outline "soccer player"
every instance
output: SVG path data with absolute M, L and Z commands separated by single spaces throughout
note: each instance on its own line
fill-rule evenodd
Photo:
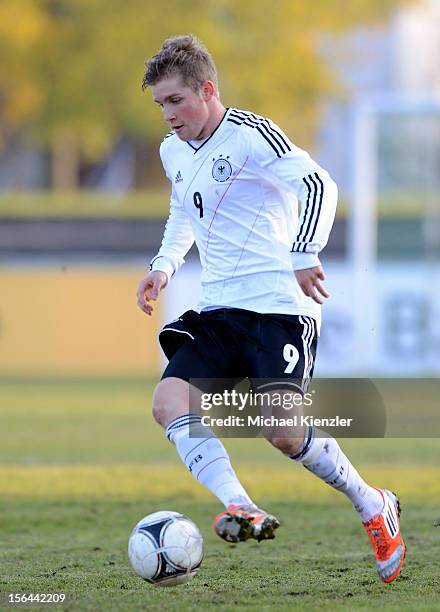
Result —
M 256 506 L 236 476 L 224 446 L 209 428 L 201 425 L 201 417 L 190 404 L 190 379 L 298 379 L 306 386 L 312 375 L 320 323 L 320 306 L 328 295 L 323 285 L 324 273 L 318 255 L 327 242 L 337 203 L 337 187 L 327 172 L 297 147 L 274 122 L 248 111 L 224 107 L 219 96 L 216 68 L 208 51 L 196 37 L 188 35 L 167 39 L 158 53 L 147 62 L 142 88 L 150 87 L 170 129 L 160 147 L 162 163 L 171 185 L 170 211 L 159 253 L 151 261 L 149 274 L 138 285 L 138 306 L 149 316 L 153 310 L 152 304 L 178 270 L 195 240 L 202 265 L 202 297 L 196 311 L 191 310 L 163 328 L 158 337 L 169 361 L 153 397 L 153 414 L 191 473 L 227 507 L 215 518 L 214 529 L 226 542 L 272 538 L 279 520 Z M 406 551 L 399 529 L 400 502 L 392 492 L 372 487 L 364 481 L 333 438 L 310 427 L 297 427 L 287 436 L 266 432 L 267 440 L 291 460 L 302 464 L 313 474 L 348 497 L 360 517 L 374 549 L 379 577 L 385 582 L 392 582 L 400 572 Z M 190 435 L 190 427 L 196 426 L 198 436 Z

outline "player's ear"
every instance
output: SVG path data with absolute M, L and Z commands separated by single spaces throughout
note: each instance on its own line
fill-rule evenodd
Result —
M 202 96 L 204 100 L 206 102 L 210 100 L 215 94 L 215 87 L 213 82 L 209 80 L 207 80 L 203 82 L 201 89 Z

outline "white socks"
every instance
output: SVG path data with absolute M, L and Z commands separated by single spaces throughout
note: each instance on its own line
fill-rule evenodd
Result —
M 180 457 L 194 477 L 205 486 L 227 507 L 232 504 L 243 505 L 254 504 L 239 481 L 232 467 L 226 450 L 223 445 L 210 429 L 202 425 L 200 416 L 187 414 L 173 420 L 166 429 L 167 438 L 175 444 Z M 381 512 L 383 508 L 382 495 L 364 481 L 345 455 L 334 438 L 329 436 L 323 437 L 314 436 L 314 430 L 310 427 L 307 432 L 302 449 L 299 453 L 291 458 L 301 463 L 310 471 L 332 487 L 344 493 L 351 501 L 364 522 Z M 325 432 L 319 432 L 322 436 Z
M 227 507 L 232 504 L 243 505 L 254 504 L 239 481 L 232 467 L 226 450 L 220 441 L 209 428 L 202 425 L 200 416 L 192 414 L 187 414 L 173 420 L 165 430 L 168 439 L 175 444 L 180 457 L 194 477 L 205 486 Z
M 383 502 L 382 495 L 375 489 L 367 484 L 352 465 L 339 446 L 335 439 L 320 432 L 318 433 L 326 437 L 314 437 L 311 426 L 307 432 L 302 450 L 296 455 L 290 457 L 301 463 L 310 471 L 332 487 L 344 493 L 351 501 L 364 522 L 383 511 Z

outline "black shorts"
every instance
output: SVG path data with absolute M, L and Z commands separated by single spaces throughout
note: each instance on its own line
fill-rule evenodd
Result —
M 276 314 L 262 314 L 235 308 L 221 308 L 199 313 L 192 310 L 186 312 L 178 319 L 164 326 L 159 335 L 159 341 L 169 362 L 161 378 L 175 377 L 188 381 L 192 379 L 270 379 L 280 381 L 295 380 L 307 386 L 313 374 L 317 343 L 317 322 L 309 316 Z

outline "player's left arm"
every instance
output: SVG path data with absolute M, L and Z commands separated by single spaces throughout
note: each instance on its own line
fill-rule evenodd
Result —
M 253 154 L 260 166 L 269 177 L 287 191 L 294 192 L 301 206 L 297 231 L 291 249 L 293 269 L 297 280 L 303 292 L 319 304 L 323 304 L 323 298 L 330 297 L 322 283 L 326 279 L 318 255 L 327 243 L 334 220 L 337 202 L 337 186 L 328 173 L 322 168 L 304 151 L 294 145 L 276 124 L 267 120 L 263 138 L 253 139 Z
M 297 232 L 291 249 L 292 257 L 292 265 L 297 281 L 305 295 L 310 297 L 319 304 L 323 304 L 325 298 L 330 296 L 321 283 L 325 280 L 325 275 L 319 259 L 319 254 L 326 245 L 333 225 L 336 209 L 338 192 L 336 184 L 327 172 L 317 165 L 306 153 L 300 168 L 302 176 L 291 181 L 295 188 L 295 192 L 301 206 Z
M 315 266 L 315 267 L 295 270 L 294 271 L 297 281 L 305 295 L 309 296 L 317 303 L 322 305 L 325 301 L 321 298 L 329 298 L 329 293 L 324 288 L 321 282 L 325 280 L 325 276 L 324 271 L 321 265 Z

